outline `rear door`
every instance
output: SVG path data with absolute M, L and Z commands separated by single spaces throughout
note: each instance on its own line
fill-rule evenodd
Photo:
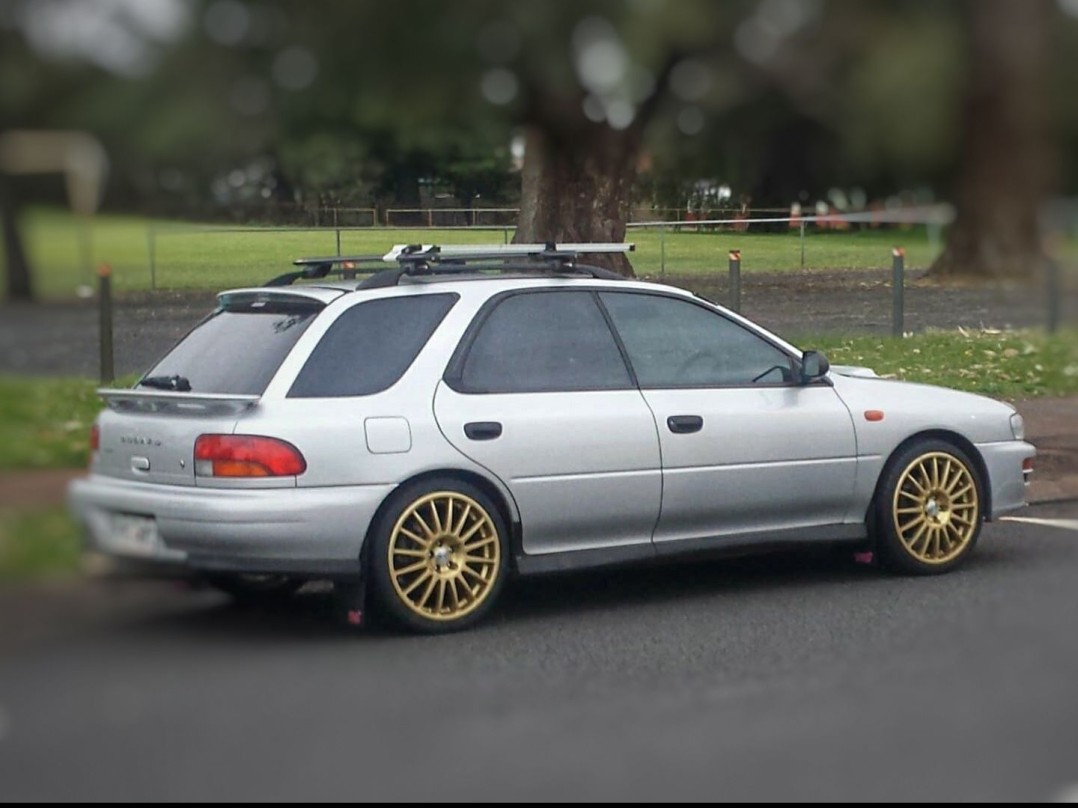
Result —
M 650 410 L 633 381 L 592 291 L 554 289 L 512 293 L 495 298 L 484 307 L 465 336 L 435 397 L 435 413 L 443 433 L 461 452 L 499 477 L 514 496 L 522 518 L 524 551 L 531 554 L 649 544 L 661 502 L 661 477 L 658 436 Z
M 294 345 L 325 304 L 323 300 L 300 294 L 256 291 L 221 295 L 218 308 L 197 326 L 139 381 L 135 390 L 147 396 L 110 396 L 109 409 L 99 417 L 100 447 L 93 471 L 103 475 L 145 482 L 195 486 L 193 454 L 196 438 L 205 433 L 233 433 L 238 414 L 259 398 Z

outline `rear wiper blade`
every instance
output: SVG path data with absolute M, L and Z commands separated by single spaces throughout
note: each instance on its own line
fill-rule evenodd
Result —
M 142 386 L 165 390 L 181 392 L 189 392 L 193 389 L 188 379 L 182 376 L 176 375 L 171 376 L 154 376 L 143 378 L 137 385 Z

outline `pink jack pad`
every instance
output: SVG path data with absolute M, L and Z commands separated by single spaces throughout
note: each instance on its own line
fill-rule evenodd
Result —
M 855 563 L 868 565 L 873 563 L 874 559 L 874 553 L 871 551 L 865 551 L 863 552 L 855 552 L 853 556 Z

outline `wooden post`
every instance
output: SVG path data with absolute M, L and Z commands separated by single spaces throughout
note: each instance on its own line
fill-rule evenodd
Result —
M 109 384 L 115 379 L 114 362 L 112 287 L 112 274 L 111 267 L 107 264 L 103 264 L 98 267 L 99 291 L 99 321 L 100 379 L 102 384 Z

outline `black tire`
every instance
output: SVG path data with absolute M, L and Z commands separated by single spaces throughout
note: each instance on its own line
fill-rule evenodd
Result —
M 964 563 L 976 545 L 983 521 L 983 484 L 977 467 L 965 452 L 949 442 L 937 439 L 922 439 L 912 443 L 892 457 L 881 478 L 874 503 L 876 555 L 884 568 L 904 574 L 931 575 L 949 572 Z
M 481 620 L 492 608 L 502 588 L 508 566 L 508 532 L 499 508 L 478 488 L 449 476 L 407 485 L 394 493 L 370 535 L 366 556 L 373 608 L 397 625 L 417 632 L 442 633 L 466 628 Z
M 216 574 L 205 577 L 204 582 L 211 587 L 227 594 L 237 601 L 243 603 L 269 603 L 286 599 L 296 593 L 304 584 L 303 580 L 277 575 Z

